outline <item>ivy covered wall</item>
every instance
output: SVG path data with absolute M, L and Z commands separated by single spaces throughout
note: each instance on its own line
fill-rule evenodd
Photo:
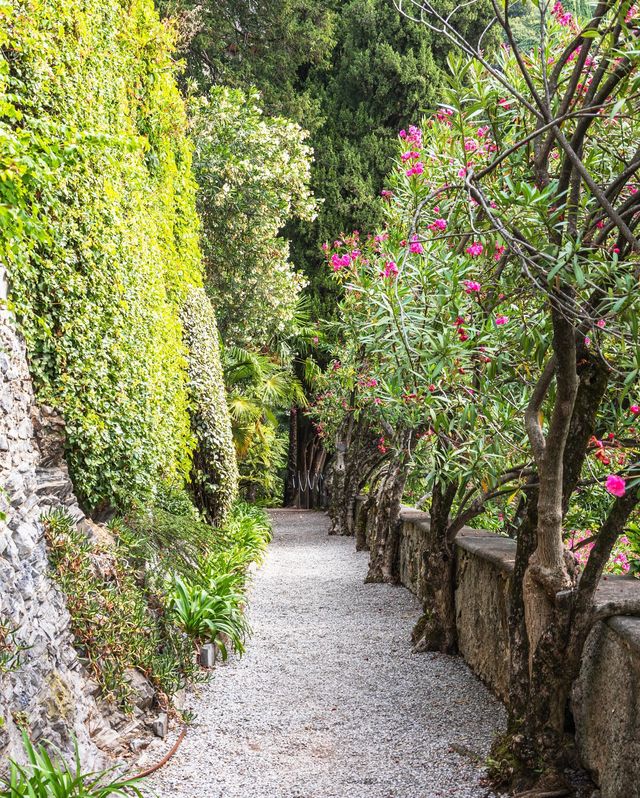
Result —
M 9 267 L 11 302 L 25 335 L 38 399 L 61 410 L 66 423 L 69 466 L 77 492 L 88 509 L 114 505 L 149 494 L 158 480 L 188 477 L 195 441 L 190 425 L 186 351 L 183 344 L 180 310 L 190 289 L 201 285 L 201 260 L 185 108 L 175 83 L 174 34 L 169 24 L 160 21 L 150 0 L 0 0 L 0 257 Z

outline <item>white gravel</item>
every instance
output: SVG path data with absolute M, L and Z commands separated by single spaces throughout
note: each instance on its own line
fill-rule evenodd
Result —
M 469 756 L 454 752 L 452 745 L 485 755 L 493 735 L 504 719 L 502 708 L 459 658 L 411 653 L 410 632 L 420 610 L 418 601 L 403 587 L 363 584 L 368 554 L 354 552 L 354 539 L 329 537 L 325 515 L 311 512 L 274 511 L 275 535 L 265 563 L 254 579 L 249 616 L 255 632 L 244 657 L 217 669 L 211 682 L 189 700 L 198 717 L 174 759 L 154 777 L 150 787 L 163 798 L 402 798 L 483 798 L 492 794 L 481 785 L 482 771 Z

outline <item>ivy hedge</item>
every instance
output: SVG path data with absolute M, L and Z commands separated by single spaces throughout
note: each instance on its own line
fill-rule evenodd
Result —
M 237 495 L 238 471 L 232 434 L 231 421 L 227 405 L 223 372 L 220 360 L 218 333 L 213 305 L 202 287 L 190 290 L 182 312 L 185 338 L 189 351 L 189 387 L 192 400 L 192 427 L 197 443 L 193 461 L 192 476 L 192 490 L 197 505 L 211 524 L 218 524 L 224 521 Z
M 202 282 L 195 195 L 185 109 L 175 81 L 174 32 L 169 23 L 160 22 L 151 0 L 0 0 L 0 258 L 9 266 L 11 301 L 26 338 L 38 399 L 60 409 L 67 425 L 67 459 L 77 492 L 88 509 L 117 505 L 152 493 L 159 479 L 186 479 L 190 473 L 195 439 L 189 419 L 188 361 L 179 314 L 190 290 Z

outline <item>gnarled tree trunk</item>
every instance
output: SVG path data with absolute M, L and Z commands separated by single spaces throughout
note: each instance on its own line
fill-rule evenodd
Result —
M 371 542 L 369 569 L 365 582 L 398 582 L 398 558 L 401 521 L 400 516 L 402 496 L 408 476 L 410 431 L 406 430 L 401 433 L 400 443 L 397 453 L 387 465 L 386 471 L 382 474 L 375 495 L 375 505 L 369 515 L 368 524 L 369 528 L 368 535 Z
M 457 484 L 449 484 L 443 485 L 437 484 L 434 488 L 431 502 L 429 527 L 424 536 L 422 550 L 423 580 L 423 614 L 413 630 L 412 637 L 416 651 L 438 651 L 451 654 L 457 650 L 457 639 L 455 601 L 456 546 L 450 532 L 450 513 L 457 490 Z

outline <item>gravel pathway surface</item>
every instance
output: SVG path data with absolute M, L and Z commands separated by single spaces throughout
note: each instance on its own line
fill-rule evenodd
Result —
M 256 573 L 251 595 L 250 619 L 255 631 L 245 656 L 216 669 L 213 680 L 190 698 L 190 707 L 198 716 L 175 758 L 155 777 L 150 787 L 163 798 L 482 798 L 493 794 L 479 783 L 483 774 L 470 752 L 485 755 L 495 730 L 503 723 L 503 709 L 459 658 L 430 654 L 412 654 L 409 637 L 420 608 L 416 599 L 403 587 L 363 584 L 369 555 L 355 552 L 353 539 L 329 537 L 323 513 L 274 510 L 275 535 L 264 566 Z

